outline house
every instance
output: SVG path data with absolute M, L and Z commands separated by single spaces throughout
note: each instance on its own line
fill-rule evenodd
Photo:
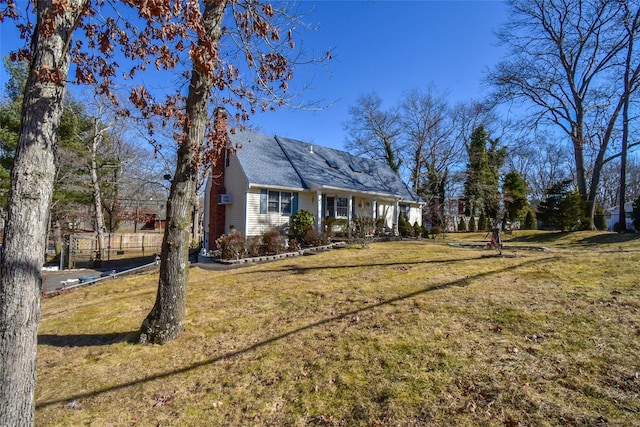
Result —
M 286 230 L 291 215 L 301 209 L 311 212 L 316 217 L 314 226 L 319 232 L 326 217 L 347 219 L 364 216 L 384 219 L 385 227 L 397 234 L 398 217 L 401 213 L 412 223 L 422 224 L 422 208 L 424 204 L 387 165 L 373 160 L 355 156 L 349 153 L 280 136 L 269 136 L 248 131 L 226 132 L 226 148 L 208 178 L 205 191 L 204 246 L 207 250 L 215 249 L 215 240 L 222 235 L 237 231 L 247 236 L 260 235 L 273 229 Z M 226 113 L 224 109 L 216 109 L 216 125 L 218 129 L 226 126 Z
M 604 212 L 607 228 L 610 231 L 616 231 L 616 226 L 620 221 L 619 206 L 615 206 L 605 209 L 605 214 Z M 625 221 L 627 230 L 634 230 L 633 224 L 633 220 L 631 216 L 633 209 L 633 202 L 626 202 L 624 207 L 625 213 Z

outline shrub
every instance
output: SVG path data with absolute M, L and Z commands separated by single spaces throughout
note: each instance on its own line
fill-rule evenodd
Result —
M 354 237 L 359 238 L 364 238 L 373 235 L 375 231 L 376 225 L 374 218 L 370 217 L 362 216 L 364 217 L 356 217 L 352 219 L 353 225 L 353 231 Z
M 327 236 L 320 233 L 316 229 L 311 228 L 305 232 L 305 239 L 304 237 L 306 243 L 312 246 L 320 246 L 328 243 Z
M 299 210 L 290 217 L 290 227 L 289 232 L 292 237 L 296 239 L 300 239 L 304 237 L 306 230 L 313 227 L 315 219 L 314 215 L 312 213 L 305 210 Z
M 221 254 L 221 259 L 239 259 L 244 257 L 245 251 L 245 240 L 244 236 L 240 233 L 233 233 L 222 236 L 216 240 L 216 245 Z
M 285 248 L 284 236 L 281 236 L 278 231 L 273 230 L 267 232 L 262 236 L 263 248 L 265 254 L 278 254 L 284 252 Z
M 527 230 L 533 230 L 537 228 L 536 223 L 536 219 L 533 210 L 529 208 L 527 211 L 525 218 L 524 225 L 524 229 Z
M 301 250 L 297 239 L 295 238 L 291 238 L 289 241 L 289 251 L 293 251 L 293 252 Z
M 246 255 L 249 257 L 256 257 L 262 255 L 262 248 L 263 242 L 261 236 L 251 236 L 246 238 L 245 249 Z
M 376 235 L 380 236 L 384 235 L 385 231 L 385 222 L 384 218 L 377 218 L 375 222 L 375 231 Z
M 607 228 L 605 214 L 604 210 L 601 206 L 597 205 L 594 212 L 594 226 L 599 230 L 606 230 Z
M 416 220 L 413 225 L 413 233 L 414 237 L 420 237 L 422 233 L 421 232 L 421 227 Z
M 563 231 L 570 230 L 574 230 L 589 226 L 589 221 L 584 219 L 585 203 L 577 189 L 572 188 L 572 180 L 566 180 L 557 183 L 548 188 L 545 193 L 545 198 L 540 204 L 538 208 L 537 215 L 546 227 L 558 229 Z
M 424 223 L 421 227 L 421 233 L 422 237 L 427 238 L 429 234 L 429 232 L 427 227 Z
M 325 233 L 330 236 L 339 235 L 345 235 L 348 229 L 349 224 L 347 219 L 343 218 L 339 218 L 327 217 L 324 222 L 324 227 Z
M 474 232 L 477 230 L 476 225 L 475 217 L 472 215 L 469 220 L 469 224 L 468 228 L 470 232 Z
M 481 212 L 479 217 L 478 224 L 478 231 L 486 231 L 488 227 L 487 217 L 486 216 L 484 212 Z
M 467 227 L 466 222 L 464 217 L 460 217 L 459 223 L 457 228 L 458 232 L 465 232 L 467 231 Z
M 442 233 L 441 227 L 437 226 L 433 226 L 431 229 L 431 235 L 434 240 L 437 236 L 437 235 Z
M 404 237 L 411 237 L 413 234 L 413 228 L 406 217 L 404 215 L 400 215 L 399 217 L 398 230 L 401 236 Z

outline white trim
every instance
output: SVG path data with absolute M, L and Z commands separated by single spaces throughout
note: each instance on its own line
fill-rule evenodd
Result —
M 267 185 L 263 184 L 261 185 L 253 183 L 250 183 L 248 187 L 250 189 L 273 189 L 278 191 L 301 192 L 309 192 L 309 190 L 308 189 L 300 188 L 286 187 L 288 186 Z

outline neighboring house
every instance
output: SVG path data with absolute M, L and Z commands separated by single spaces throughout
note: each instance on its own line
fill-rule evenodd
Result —
M 619 206 L 616 206 L 605 209 L 605 216 L 607 228 L 610 231 L 614 231 L 615 225 L 620 222 L 619 215 Z M 625 212 L 626 230 L 634 230 L 633 223 L 631 216 L 633 209 L 633 202 L 626 202 L 624 208 Z
M 163 231 L 166 224 L 166 199 L 156 199 L 152 198 L 128 199 L 119 199 L 119 204 L 118 215 L 120 219 L 120 223 L 119 230 L 128 232 L 149 231 Z
M 205 192 L 204 237 L 204 249 L 215 249 L 215 240 L 222 235 L 237 231 L 247 236 L 260 235 L 271 230 L 286 230 L 291 215 L 300 209 L 314 213 L 316 230 L 321 231 L 323 220 L 328 217 L 350 219 L 357 217 L 383 218 L 386 226 L 390 231 L 397 234 L 398 217 L 401 213 L 412 223 L 422 224 L 422 208 L 424 204 L 387 165 L 373 160 L 355 156 L 345 152 L 278 136 L 273 137 L 251 132 L 227 132 L 227 148 L 224 152 L 224 158 L 217 161 L 207 181 Z M 222 109 L 217 109 L 216 126 L 225 126 L 226 112 Z

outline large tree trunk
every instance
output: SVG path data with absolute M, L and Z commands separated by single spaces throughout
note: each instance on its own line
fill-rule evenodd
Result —
M 638 24 L 640 20 L 640 7 L 633 11 L 626 9 L 627 15 L 629 12 L 633 13 L 633 18 L 631 22 L 625 21 L 626 27 L 629 37 L 629 41 L 625 63 L 624 84 L 624 97 L 622 115 L 623 126 L 622 131 L 621 163 L 620 170 L 619 199 L 619 222 L 619 226 L 618 231 L 623 232 L 627 231 L 625 206 L 626 198 L 626 181 L 629 132 L 629 117 L 630 97 L 633 90 L 632 87 L 636 86 L 638 77 L 640 73 L 640 64 L 634 67 L 633 63 L 635 40 L 638 33 Z
M 67 10 L 56 17 L 52 34 L 47 37 L 40 33 L 48 15 L 52 13 L 52 1 L 41 0 L 36 2 L 37 22 L 33 37 L 33 56 L 23 104 L 21 128 L 13 167 L 2 255 L 0 259 L 0 424 L 4 426 L 32 426 L 34 422 L 34 392 L 36 373 L 37 332 L 40 314 L 41 267 L 44 259 L 47 225 L 55 171 L 54 154 L 57 141 L 58 127 L 63 108 L 62 103 L 69 64 L 69 43 L 86 0 L 68 1 Z
M 188 277 L 188 256 L 195 190 L 198 176 L 198 156 L 205 137 L 205 132 L 208 119 L 208 108 L 210 93 L 213 86 L 213 78 L 200 66 L 194 64 L 187 98 L 186 111 L 187 118 L 184 125 L 185 140 L 181 144 L 178 151 L 176 171 L 171 186 L 167 207 L 167 220 L 162 247 L 158 290 L 154 306 L 142 324 L 139 336 L 139 343 L 148 343 L 163 344 L 173 339 L 182 331 L 185 311 L 187 281 Z M 218 43 L 226 0 L 206 3 L 203 15 L 203 25 L 207 30 L 209 43 Z

